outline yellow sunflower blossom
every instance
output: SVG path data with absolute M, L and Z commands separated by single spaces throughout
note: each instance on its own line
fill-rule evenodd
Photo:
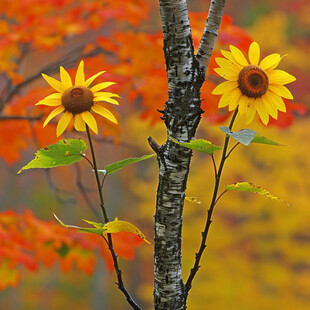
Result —
M 230 45 L 230 51 L 220 51 L 225 58 L 219 57 L 215 59 L 217 64 L 221 67 L 214 69 L 215 72 L 227 80 L 216 87 L 211 94 L 222 95 L 219 104 L 219 109 L 228 106 L 230 112 L 239 106 L 239 114 L 245 115 L 247 124 L 251 122 L 257 112 L 263 123 L 267 125 L 269 121 L 269 115 L 275 119 L 278 119 L 278 110 L 286 113 L 286 107 L 282 98 L 293 99 L 292 93 L 283 85 L 296 81 L 295 77 L 284 71 L 275 69 L 283 58 L 277 52 L 266 57 L 260 62 L 260 48 L 258 43 L 254 42 L 249 46 L 248 56 L 249 62 L 240 50 L 234 46 Z
M 74 86 L 68 72 L 60 65 L 60 81 L 46 75 L 42 74 L 43 77 L 51 87 L 55 89 L 58 93 L 54 93 L 35 104 L 38 105 L 44 105 L 53 107 L 57 107 L 49 115 L 42 126 L 44 127 L 56 116 L 63 112 L 64 112 L 57 125 L 56 133 L 58 137 L 64 132 L 72 119 L 74 119 L 74 126 L 77 131 L 86 131 L 86 124 L 96 133 L 98 133 L 97 123 L 91 112 L 96 113 L 106 118 L 112 122 L 117 124 L 117 121 L 114 115 L 107 109 L 101 105 L 102 102 L 106 102 L 117 105 L 119 104 L 113 97 L 119 97 L 118 95 L 110 92 L 102 92 L 102 90 L 116 83 L 112 82 L 108 82 L 100 83 L 90 88 L 89 87 L 92 82 L 106 71 L 102 71 L 85 80 L 84 69 L 84 63 L 82 59 L 79 65 L 76 73 Z

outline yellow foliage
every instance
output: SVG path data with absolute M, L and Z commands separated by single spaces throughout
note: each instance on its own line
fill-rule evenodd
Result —
M 310 209 L 308 205 L 310 164 L 307 155 L 310 148 L 309 134 L 310 118 L 299 119 L 291 128 L 282 129 L 253 124 L 250 128 L 271 139 L 290 146 L 273 146 L 254 144 L 247 147 L 239 145 L 227 161 L 220 187 L 220 192 L 225 189 L 224 185 L 236 182 L 248 181 L 258 184 L 292 204 L 288 206 L 259 196 L 243 192 L 226 193 L 216 205 L 206 249 L 201 262 L 201 267 L 190 291 L 188 309 L 201 309 L 207 305 L 209 309 L 224 310 L 272 310 L 276 309 L 287 310 L 296 309 L 305 310 L 310 308 L 310 265 L 309 261 L 310 253 Z M 183 244 L 183 278 L 186 279 L 193 264 L 195 253 L 198 249 L 214 184 L 214 175 L 210 156 L 195 151 L 193 158 L 187 191 L 188 196 L 200 197 L 201 205 L 191 203 L 186 201 L 184 209 Z M 148 169 L 143 171 L 143 178 L 136 178 L 127 184 L 137 201 L 136 214 L 152 225 L 155 203 L 153 193 L 157 186 L 157 179 L 153 177 L 156 168 L 152 162 Z M 145 133 L 152 136 L 158 143 L 164 143 L 166 133 L 162 124 L 149 128 L 148 123 L 131 116 L 127 120 L 127 127 L 133 129 L 125 133 L 128 140 L 133 140 L 145 151 L 149 150 L 145 137 Z M 219 146 L 223 145 L 224 135 L 217 127 L 211 127 L 203 122 L 196 137 L 206 139 Z M 141 284 L 138 290 L 139 296 L 150 304 L 146 309 L 152 309 L 152 276 L 147 283 Z M 140 249 L 145 266 L 152 268 L 152 249 L 145 247 Z M 235 130 L 244 129 L 244 120 L 238 117 Z M 218 163 L 220 153 L 214 155 Z

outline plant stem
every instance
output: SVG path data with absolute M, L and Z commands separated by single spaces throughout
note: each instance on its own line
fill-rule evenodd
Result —
M 103 195 L 101 189 L 100 181 L 97 166 L 94 149 L 92 142 L 91 136 L 88 125 L 86 125 L 86 129 L 90 147 L 92 156 L 93 164 L 94 171 L 96 179 L 98 190 L 100 201 L 100 207 L 101 207 L 105 222 L 105 223 L 109 222 L 106 211 L 104 205 Z
M 103 237 L 107 243 L 109 249 L 113 259 L 114 267 L 117 277 L 118 282 L 117 283 L 118 287 L 122 292 L 125 296 L 127 301 L 131 306 L 133 309 L 137 310 L 141 310 L 141 309 L 134 301 L 125 287 L 122 277 L 122 272 L 119 267 L 116 253 L 115 252 L 113 244 L 112 237 L 110 233 L 108 233 L 107 236 L 107 241 L 103 235 Z M 97 186 L 100 200 L 100 204 L 103 214 L 105 222 L 105 223 L 109 222 L 109 221 L 104 205 L 104 203 L 102 191 L 102 185 L 101 187 L 97 166 L 94 149 L 90 132 L 88 125 L 86 125 L 86 130 L 88 138 L 92 156 L 94 171 L 96 178 Z
M 218 200 L 217 195 L 221 176 L 225 161 L 227 160 L 226 154 L 229 142 L 230 136 L 226 135 L 220 163 L 219 168 L 216 174 L 215 178 L 215 182 L 213 194 L 208 213 L 204 230 L 202 233 L 202 238 L 199 250 L 196 254 L 195 259 L 194 265 L 190 272 L 190 274 L 186 282 L 185 287 L 185 296 L 187 297 L 190 289 L 191 289 L 193 280 L 200 267 L 199 264 L 203 253 L 206 247 L 206 242 L 210 226 L 212 222 L 212 216 L 215 205 Z M 231 130 L 238 112 L 238 106 L 234 113 L 230 122 L 229 129 Z

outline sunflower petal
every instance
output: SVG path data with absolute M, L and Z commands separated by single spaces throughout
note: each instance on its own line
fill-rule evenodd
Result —
M 119 105 L 118 101 L 115 100 L 115 99 L 104 97 L 97 97 L 93 100 L 94 102 L 103 101 L 107 102 L 117 105 Z
M 73 116 L 72 113 L 68 112 L 65 112 L 60 119 L 57 125 L 56 134 L 58 138 L 63 132 L 64 132 L 67 127 Z
M 251 102 L 253 100 L 250 100 L 250 103 L 248 105 L 246 109 L 246 124 L 248 124 L 252 122 L 254 118 L 256 111 L 255 106 L 254 108 L 254 103 Z
M 242 69 L 242 65 L 241 67 L 240 65 L 235 59 L 233 56 L 233 54 L 231 52 L 223 50 L 221 50 L 221 52 L 224 57 L 230 61 L 240 69 Z
M 239 107 L 239 111 L 240 115 L 245 115 L 246 112 L 249 99 L 247 96 L 243 95 L 240 98 L 238 103 Z
M 117 83 L 113 82 L 105 82 L 103 83 L 98 84 L 94 86 L 90 89 L 90 90 L 95 93 L 96 92 L 108 87 Z
M 114 115 L 107 109 L 97 104 L 94 104 L 91 109 L 96 113 L 99 114 L 104 117 L 108 119 L 112 122 L 116 124 L 118 123 Z
M 74 126 L 77 131 L 86 131 L 86 126 L 81 114 L 76 114 L 74 118 Z
M 52 94 L 47 96 L 43 99 L 39 101 L 41 101 L 53 99 L 60 99 L 62 95 L 61 93 L 54 93 Z
M 228 106 L 230 103 L 230 94 L 226 94 L 228 93 L 224 94 L 221 98 L 219 102 L 218 107 L 221 108 Z
M 269 115 L 270 115 L 275 119 L 279 118 L 278 117 L 278 111 L 271 102 L 269 102 L 268 98 L 265 96 L 261 98 L 262 103 Z
M 61 93 L 63 93 L 66 89 L 66 88 L 62 83 L 57 80 L 42 73 L 43 78 L 46 80 L 49 85 L 57 91 Z
M 216 56 L 215 61 L 222 69 L 227 70 L 231 70 L 239 72 L 240 70 L 240 66 L 239 66 L 232 61 L 229 60 L 224 58 L 218 57 L 217 58 Z
M 232 54 L 235 59 L 241 66 L 245 66 L 249 65 L 245 57 L 241 51 L 239 49 L 232 45 L 230 45 L 230 49 L 232 53 Z
M 268 75 L 270 84 L 279 84 L 284 85 L 292 82 L 296 80 L 297 79 L 293 76 L 282 70 L 272 70 Z
M 260 56 L 260 48 L 257 42 L 253 42 L 250 46 L 249 49 L 248 54 L 250 62 L 253 65 L 258 65 L 259 60 Z
M 281 60 L 280 54 L 276 53 L 272 54 L 271 54 L 262 59 L 259 66 L 264 70 L 268 70 L 270 68 L 278 65 Z
M 269 87 L 268 88 L 274 93 L 284 98 L 289 99 L 293 99 L 293 95 L 291 93 L 285 86 L 276 84 L 274 85 L 269 85 Z
M 235 110 L 238 105 L 240 98 L 242 95 L 239 89 L 238 88 L 234 90 L 230 93 L 230 99 L 229 108 L 228 106 L 229 110 L 230 111 Z
M 50 121 L 50 120 L 59 114 L 64 111 L 65 108 L 62 106 L 60 106 L 58 107 L 51 112 L 46 119 L 43 125 L 43 129 Z
M 96 97 L 97 96 L 112 97 L 122 98 L 119 96 L 120 95 L 110 92 L 94 92 L 94 96 Z
M 235 83 L 238 79 L 238 72 L 236 71 L 228 71 L 221 68 L 215 68 L 214 71 L 219 75 L 227 80 L 231 81 L 235 81 Z
M 226 93 L 228 93 L 232 91 L 238 87 L 237 83 L 235 82 L 229 81 L 225 81 L 214 88 L 212 92 L 213 95 L 220 95 Z
M 266 110 L 261 100 L 259 99 L 261 98 L 257 98 L 256 100 L 256 104 L 255 104 L 257 112 L 258 112 L 259 116 L 261 119 L 264 125 L 267 125 L 269 121 L 269 115 Z
M 61 100 L 59 99 L 54 99 L 46 100 L 44 99 L 35 104 L 36 105 L 40 105 L 53 106 L 57 106 L 61 105 Z
M 278 96 L 280 95 L 275 94 L 270 91 L 267 91 L 265 95 L 270 102 L 280 111 L 282 112 L 286 112 L 286 106 L 283 101 L 282 97 Z
M 86 112 L 82 112 L 82 117 L 86 124 L 97 134 L 98 132 L 97 124 L 96 121 L 92 115 L 89 111 L 84 111 Z
M 61 104 L 61 99 L 60 101 L 62 94 L 60 93 L 56 93 L 49 95 L 37 103 L 34 105 L 43 105 L 52 106 L 56 106 Z
M 107 71 L 102 71 L 94 75 L 85 81 L 84 86 L 87 87 L 98 77 Z
M 83 86 L 85 82 L 84 67 L 84 61 L 82 60 L 79 65 L 76 73 L 75 80 L 75 85 L 81 85 Z
M 71 87 L 72 85 L 72 81 L 70 76 L 66 70 L 61 66 L 60 67 L 60 76 L 62 84 L 67 88 Z

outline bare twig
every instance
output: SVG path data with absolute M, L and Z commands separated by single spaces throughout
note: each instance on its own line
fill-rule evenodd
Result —
M 238 141 L 231 149 L 226 156 L 226 159 L 229 157 L 232 152 L 240 143 Z
M 43 116 L 41 113 L 41 115 L 35 116 L 29 116 L 13 115 L 0 115 L 0 121 L 15 120 L 23 120 L 34 121 L 41 120 Z
M 101 221 L 102 217 L 100 213 L 97 209 L 92 203 L 88 195 L 87 191 L 82 182 L 82 174 L 81 169 L 78 163 L 75 164 L 76 176 L 76 184 L 83 198 L 87 205 L 97 217 L 98 217 Z

